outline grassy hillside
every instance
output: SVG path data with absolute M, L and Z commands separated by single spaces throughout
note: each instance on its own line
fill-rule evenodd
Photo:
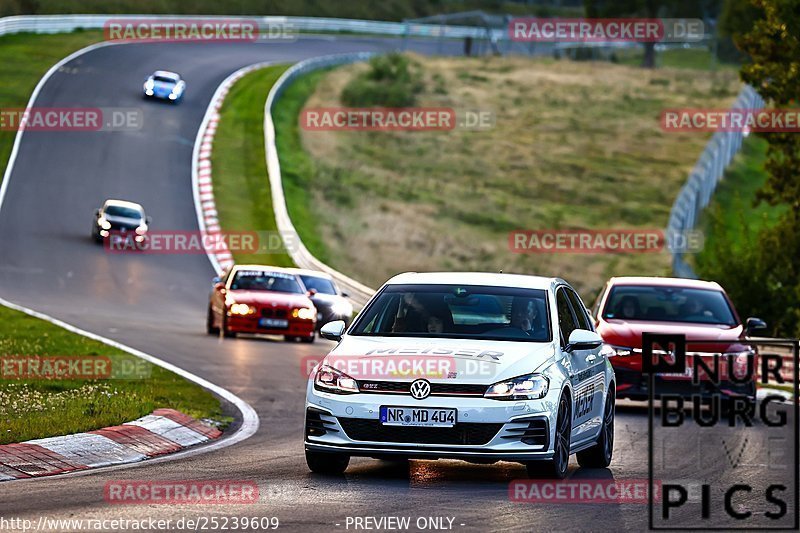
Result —
M 735 71 L 727 69 L 711 72 L 688 68 L 665 68 L 649 72 L 627 65 L 520 58 L 414 58 L 422 70 L 424 87 L 416 105 L 491 110 L 496 116 L 496 127 L 482 131 L 455 130 L 447 132 L 327 132 L 298 130 L 303 148 L 313 160 L 306 173 L 308 205 L 314 205 L 316 215 L 302 238 L 320 235 L 319 242 L 310 241 L 310 248 L 340 269 L 374 286 L 398 271 L 443 269 L 498 270 L 562 276 L 576 284 L 588 299 L 609 275 L 669 273 L 668 254 L 586 255 L 564 254 L 519 255 L 508 251 L 508 233 L 515 229 L 589 228 L 664 228 L 672 202 L 707 141 L 710 134 L 662 132 L 659 120 L 661 110 L 670 107 L 724 107 L 732 103 L 740 87 Z M 368 67 L 362 64 L 336 69 L 307 90 L 306 107 L 336 106 L 347 82 Z

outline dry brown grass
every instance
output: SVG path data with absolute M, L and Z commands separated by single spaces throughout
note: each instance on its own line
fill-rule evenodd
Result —
M 664 133 L 660 128 L 660 110 L 670 107 L 723 107 L 731 104 L 740 87 L 735 72 L 672 69 L 646 70 L 614 64 L 521 58 L 415 58 L 425 71 L 425 88 L 418 105 L 449 106 L 459 109 L 487 109 L 495 112 L 496 126 L 487 131 L 411 132 L 302 132 L 303 145 L 316 162 L 314 201 L 321 218 L 319 230 L 330 244 L 328 254 L 333 266 L 376 287 L 397 271 L 484 270 L 558 275 L 570 281 L 589 299 L 610 275 L 668 273 L 668 254 L 631 255 L 515 254 L 508 250 L 508 232 L 512 229 L 665 227 L 672 202 L 710 134 Z M 332 71 L 322 79 L 305 107 L 335 106 L 344 84 L 366 65 L 353 65 Z

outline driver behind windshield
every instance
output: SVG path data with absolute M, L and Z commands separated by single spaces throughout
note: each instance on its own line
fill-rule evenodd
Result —
M 536 336 L 536 328 L 535 326 L 538 313 L 538 308 L 533 300 L 528 298 L 515 297 L 512 302 L 510 322 L 510 326 L 520 329 L 530 336 Z

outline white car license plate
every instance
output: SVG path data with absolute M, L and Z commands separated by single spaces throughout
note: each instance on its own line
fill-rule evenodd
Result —
M 426 408 L 404 407 L 396 407 L 380 406 L 380 420 L 382 425 L 391 426 L 443 427 L 452 427 L 456 424 L 457 418 L 457 410 L 450 408 Z
M 288 319 L 261 318 L 259 321 L 259 326 L 266 328 L 288 328 Z

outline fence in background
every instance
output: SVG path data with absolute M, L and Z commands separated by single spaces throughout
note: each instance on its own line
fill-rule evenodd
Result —
M 438 25 L 424 24 L 409 25 L 399 22 L 395 22 L 308 17 L 289 17 L 186 15 L 20 15 L 0 18 L 0 35 L 10 34 L 22 32 L 47 33 L 69 32 L 78 29 L 102 29 L 108 20 L 124 20 L 129 22 L 164 19 L 200 20 L 215 19 L 256 21 L 262 29 L 285 24 L 297 31 L 310 32 L 333 32 L 374 34 L 398 36 L 433 37 L 442 36 L 442 30 Z M 482 35 L 482 29 L 468 26 L 446 26 L 446 37 L 461 38 L 469 36 L 476 37 Z
M 350 297 L 354 304 L 360 309 L 376 291 L 339 272 L 322 262 L 311 254 L 302 242 L 289 216 L 284 193 L 279 159 L 275 139 L 275 130 L 271 112 L 284 90 L 297 78 L 311 71 L 366 60 L 373 56 L 373 53 L 354 53 L 318 57 L 302 61 L 289 68 L 274 84 L 267 98 L 264 117 L 265 152 L 273 205 L 277 228 L 286 241 L 286 247 L 292 259 L 298 267 L 322 271 L 329 273 Z
M 718 184 L 724 176 L 725 170 L 741 147 L 742 142 L 747 133 L 739 131 L 733 132 L 718 132 L 712 136 L 690 174 L 687 182 L 681 189 L 672 207 L 666 233 L 673 235 L 684 235 L 695 228 L 702 210 L 707 206 Z M 732 108 L 737 109 L 759 109 L 764 107 L 764 100 L 751 86 L 744 86 Z M 672 260 L 673 273 L 678 277 L 698 278 L 692 267 L 685 261 L 683 252 L 674 250 Z

